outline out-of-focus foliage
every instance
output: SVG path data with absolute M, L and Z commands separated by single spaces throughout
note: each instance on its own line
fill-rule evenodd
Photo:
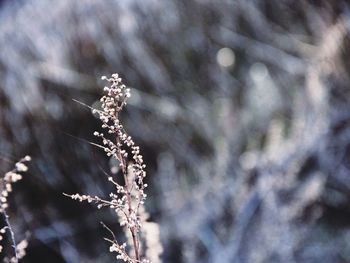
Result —
M 130 0 L 108 1 L 78 0 L 42 1 L 38 0 L 20 1 L 8 0 L 0 4 L 0 171 L 6 171 L 10 161 L 29 153 L 34 158 L 29 173 L 18 188 L 12 211 L 19 239 L 25 229 L 30 229 L 32 236 L 25 262 L 91 262 L 113 262 L 111 256 L 105 252 L 108 245 L 100 239 L 105 233 L 98 226 L 99 217 L 116 230 L 117 220 L 107 211 L 94 212 L 92 207 L 82 207 L 63 197 L 62 192 L 78 192 L 102 195 L 109 193 L 103 170 L 108 170 L 108 163 L 103 154 L 84 141 L 94 141 L 92 134 L 99 122 L 91 116 L 90 111 L 71 100 L 76 99 L 92 105 L 102 91 L 99 76 L 118 72 L 132 89 L 131 104 L 123 118 L 129 132 L 140 145 L 148 167 L 150 191 L 147 205 L 153 220 L 159 222 L 164 251 L 163 262 L 350 262 L 350 63 L 350 7 L 347 1 L 229 0 L 202 1 L 174 0 Z

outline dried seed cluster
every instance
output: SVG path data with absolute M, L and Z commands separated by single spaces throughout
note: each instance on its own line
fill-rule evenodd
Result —
M 118 253 L 117 259 L 132 263 L 141 262 L 145 263 L 150 262 L 142 257 L 140 250 L 141 243 L 140 238 L 141 225 L 140 216 L 140 208 L 142 207 L 147 196 L 144 191 L 147 186 L 144 182 L 146 174 L 145 170 L 146 166 L 140 153 L 140 149 L 125 131 L 123 126 L 120 122 L 120 113 L 127 103 L 127 100 L 130 96 L 130 90 L 123 84 L 121 79 L 118 74 L 114 74 L 109 78 L 104 76 L 101 78 L 110 84 L 104 88 L 104 94 L 100 100 L 102 106 L 102 110 L 93 109 L 93 113 L 97 114 L 102 123 L 102 127 L 106 132 L 101 132 L 95 131 L 94 135 L 102 140 L 102 144 L 98 146 L 103 149 L 108 156 L 117 160 L 124 180 L 124 184 L 119 184 L 116 179 L 111 176 L 107 179 L 115 186 L 115 193 L 110 193 L 109 198 L 105 199 L 97 196 L 83 195 L 78 194 L 68 195 L 74 200 L 91 202 L 96 203 L 98 208 L 108 207 L 114 210 L 118 216 L 120 225 L 123 226 L 131 237 L 130 247 L 125 243 L 119 244 L 113 234 L 113 240 L 105 239 L 111 243 L 110 252 Z M 133 251 L 133 256 L 130 255 Z
M 8 207 L 8 197 L 10 192 L 12 192 L 12 184 L 17 182 L 22 179 L 22 175 L 19 173 L 25 172 L 29 169 L 25 163 L 31 160 L 31 156 L 26 156 L 15 164 L 15 168 L 5 174 L 3 178 L 0 179 L 0 212 L 3 216 L 5 220 L 6 225 L 0 229 L 0 241 L 3 240 L 4 235 L 9 232 L 11 242 L 14 249 L 14 256 L 10 257 L 5 257 L 2 262 L 9 263 L 17 263 L 19 259 L 22 259 L 26 254 L 26 249 L 28 245 L 28 241 L 25 239 L 17 244 L 16 243 L 13 231 L 12 230 L 6 210 Z M 0 254 L 3 249 L 3 245 L 0 245 Z

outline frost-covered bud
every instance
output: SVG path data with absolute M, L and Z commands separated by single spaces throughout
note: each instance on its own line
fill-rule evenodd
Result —
M 28 169 L 28 167 L 24 164 L 21 162 L 17 162 L 19 163 L 15 163 L 17 164 L 15 165 L 18 172 L 26 172 Z

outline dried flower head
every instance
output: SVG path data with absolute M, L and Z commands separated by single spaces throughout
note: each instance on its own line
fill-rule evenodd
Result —
M 143 181 L 146 176 L 145 165 L 139 148 L 132 139 L 125 131 L 123 126 L 120 122 L 120 113 L 127 103 L 127 100 L 130 96 L 130 89 L 125 86 L 118 74 L 114 74 L 109 78 L 103 76 L 102 79 L 107 81 L 110 85 L 104 88 L 104 94 L 100 100 L 102 106 L 102 110 L 93 109 L 93 113 L 97 114 L 102 123 L 102 127 L 106 132 L 100 132 L 96 131 L 93 133 L 96 137 L 100 138 L 102 143 L 99 147 L 105 151 L 106 155 L 118 161 L 121 173 L 124 179 L 124 183 L 120 185 L 112 175 L 108 179 L 115 187 L 115 192 L 110 194 L 107 199 L 96 196 L 84 195 L 77 194 L 69 195 L 74 200 L 91 202 L 96 203 L 98 208 L 108 207 L 114 210 L 118 217 L 119 223 L 125 230 L 127 236 L 131 236 L 131 241 L 129 245 L 125 243 L 121 244 L 118 243 L 112 231 L 104 225 L 112 235 L 114 239 L 104 239 L 111 243 L 110 252 L 115 252 L 118 254 L 117 258 L 129 263 L 150 262 L 146 259 L 142 258 L 140 234 L 141 228 L 140 212 L 147 196 L 144 191 L 147 186 Z

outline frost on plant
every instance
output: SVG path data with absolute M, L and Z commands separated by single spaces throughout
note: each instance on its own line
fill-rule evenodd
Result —
M 27 172 L 28 168 L 25 163 L 31 160 L 31 156 L 26 156 L 15 164 L 15 168 L 5 174 L 3 178 L 0 179 L 0 212 L 4 219 L 5 224 L 0 230 L 0 240 L 1 242 L 6 234 L 7 234 L 11 243 L 11 247 L 13 248 L 13 255 L 10 257 L 5 257 L 2 262 L 9 263 L 16 263 L 26 255 L 26 249 L 28 245 L 28 241 L 25 239 L 17 244 L 15 238 L 13 230 L 9 220 L 9 217 L 6 211 L 8 207 L 8 197 L 12 190 L 12 184 L 20 181 L 22 178 L 21 172 Z M 3 250 L 3 245 L 0 245 L 0 254 Z
M 118 254 L 117 258 L 129 263 L 144 262 L 150 262 L 142 252 L 142 244 L 146 245 L 147 238 L 142 238 L 141 231 L 143 223 L 147 224 L 144 214 L 144 202 L 147 196 L 144 191 L 147 186 L 143 181 L 146 175 L 144 162 L 139 148 L 132 139 L 125 131 L 123 126 L 120 122 L 120 113 L 127 104 L 127 100 L 130 96 L 130 89 L 123 84 L 118 74 L 114 74 L 109 78 L 103 76 L 102 79 L 107 81 L 109 85 L 104 88 L 104 94 L 100 100 L 102 104 L 101 110 L 96 109 L 92 109 L 94 114 L 97 114 L 102 123 L 102 127 L 106 132 L 94 132 L 95 136 L 101 138 L 102 144 L 98 146 L 103 149 L 109 157 L 113 158 L 118 161 L 123 179 L 124 183 L 119 184 L 117 179 L 111 176 L 107 179 L 115 186 L 115 193 L 110 193 L 109 198 L 101 198 L 97 196 L 83 195 L 78 194 L 68 195 L 74 200 L 91 202 L 96 203 L 98 208 L 108 207 L 114 210 L 118 217 L 119 223 L 123 228 L 128 239 L 128 243 L 119 243 L 110 229 L 103 224 L 106 229 L 111 233 L 112 238 L 104 238 L 111 243 L 109 252 L 115 252 Z M 159 259 L 159 255 L 155 257 L 151 257 Z M 158 249 L 159 253 L 161 253 L 161 249 Z M 156 263 L 157 259 L 152 261 Z

